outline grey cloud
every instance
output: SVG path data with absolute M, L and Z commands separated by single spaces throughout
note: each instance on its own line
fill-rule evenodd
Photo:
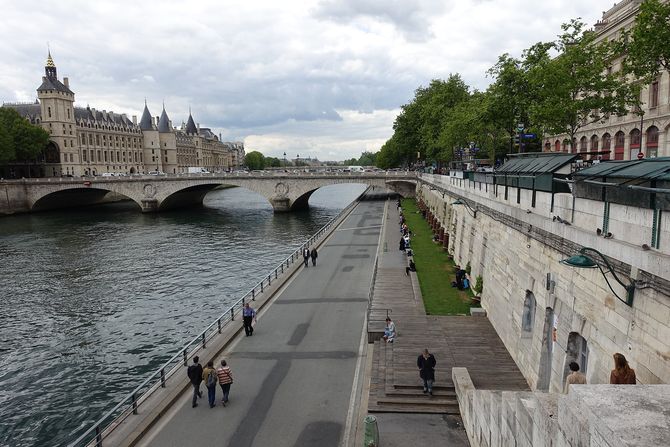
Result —
M 433 37 L 431 26 L 432 19 L 436 16 L 441 14 L 451 6 L 451 1 L 439 0 L 323 0 L 314 10 L 315 17 L 347 24 L 353 20 L 360 18 L 367 18 L 391 24 L 399 30 L 409 42 L 419 42 L 427 40 Z

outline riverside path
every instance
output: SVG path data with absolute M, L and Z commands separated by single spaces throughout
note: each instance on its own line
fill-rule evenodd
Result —
M 221 389 L 217 388 L 217 406 L 209 409 L 206 398 L 206 388 L 202 385 L 203 397 L 198 407 L 191 408 L 191 393 L 187 391 L 137 445 L 161 447 L 174 446 L 209 445 L 238 447 L 257 446 L 307 446 L 336 447 L 350 435 L 352 422 L 357 423 L 356 390 L 365 341 L 363 330 L 369 291 L 384 213 L 384 201 L 360 203 L 333 234 L 320 246 L 317 267 L 302 268 L 260 314 L 254 335 L 246 338 L 242 332 L 220 358 L 225 357 L 232 369 L 234 379 L 227 407 L 221 405 Z

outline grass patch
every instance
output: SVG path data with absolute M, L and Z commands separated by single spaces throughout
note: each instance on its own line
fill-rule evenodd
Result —
M 432 241 L 433 235 L 430 226 L 418 211 L 415 200 L 411 199 L 402 199 L 402 205 L 403 213 L 407 224 L 413 235 L 411 239 L 411 248 L 414 253 L 414 258 L 426 313 L 432 315 L 444 315 L 469 314 L 473 295 L 470 290 L 460 291 L 450 285 L 455 278 L 455 264 L 449 257 L 447 252 L 438 244 Z

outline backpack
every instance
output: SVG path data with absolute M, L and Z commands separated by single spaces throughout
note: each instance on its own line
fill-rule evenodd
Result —
M 216 372 L 213 370 L 211 370 L 209 375 L 207 379 L 206 386 L 209 387 L 215 386 L 217 382 L 216 377 Z

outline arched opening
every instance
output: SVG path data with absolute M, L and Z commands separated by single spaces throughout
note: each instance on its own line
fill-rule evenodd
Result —
M 572 362 L 576 362 L 579 366 L 582 373 L 586 375 L 588 368 L 588 348 L 586 339 L 576 332 L 571 332 L 568 337 L 565 361 L 563 369 L 562 386 L 565 386 L 565 379 L 570 372 L 569 365 Z
M 124 196 L 120 197 L 119 193 L 113 193 L 113 198 L 106 197 L 112 193 L 108 190 L 87 187 L 82 187 L 63 190 L 45 195 L 34 203 L 32 207 L 32 211 L 43 211 L 56 209 L 73 208 L 100 204 L 104 203 L 117 202 L 124 200 L 131 200 Z
M 551 379 L 551 370 L 553 351 L 554 321 L 555 317 L 553 308 L 547 307 L 545 313 L 540 360 L 538 375 L 537 389 L 547 391 L 549 387 Z
M 591 151 L 598 151 L 599 149 L 599 140 L 597 135 L 592 135 L 591 139 Z
M 645 156 L 654 158 L 658 156 L 658 150 L 659 130 L 656 126 L 652 126 L 647 129 L 646 142 L 646 149 Z
M 547 141 L 544 146 L 544 151 L 546 152 L 550 152 L 551 150 L 551 143 L 548 141 Z
M 637 159 L 637 155 L 641 150 L 641 133 L 639 129 L 633 129 L 630 133 L 630 142 L 629 151 L 630 159 L 633 160 Z
M 129 172 L 131 175 L 136 173 L 137 172 L 135 168 L 133 167 L 131 167 L 129 171 Z
M 536 300 L 533 293 L 527 289 L 526 294 L 524 301 L 524 304 L 521 325 L 522 329 L 522 336 L 525 332 L 528 336 L 532 333 L 534 321 L 536 306 Z
M 609 160 L 610 158 L 611 144 L 611 137 L 609 133 L 605 133 L 602 138 L 602 150 L 603 152 L 608 151 L 608 153 L 602 155 L 602 159 L 605 160 Z
M 587 152 L 588 149 L 587 144 L 587 138 L 586 136 L 582 136 L 579 144 L 580 152 Z
M 623 160 L 624 158 L 625 135 L 623 131 L 620 131 L 615 134 L 614 158 L 616 160 Z
M 568 152 L 569 150 L 569 141 L 566 139 L 564 139 L 562 143 L 562 151 L 564 152 Z
M 554 149 L 556 152 L 560 152 L 561 150 L 561 142 L 558 140 L 556 140 L 554 144 Z

